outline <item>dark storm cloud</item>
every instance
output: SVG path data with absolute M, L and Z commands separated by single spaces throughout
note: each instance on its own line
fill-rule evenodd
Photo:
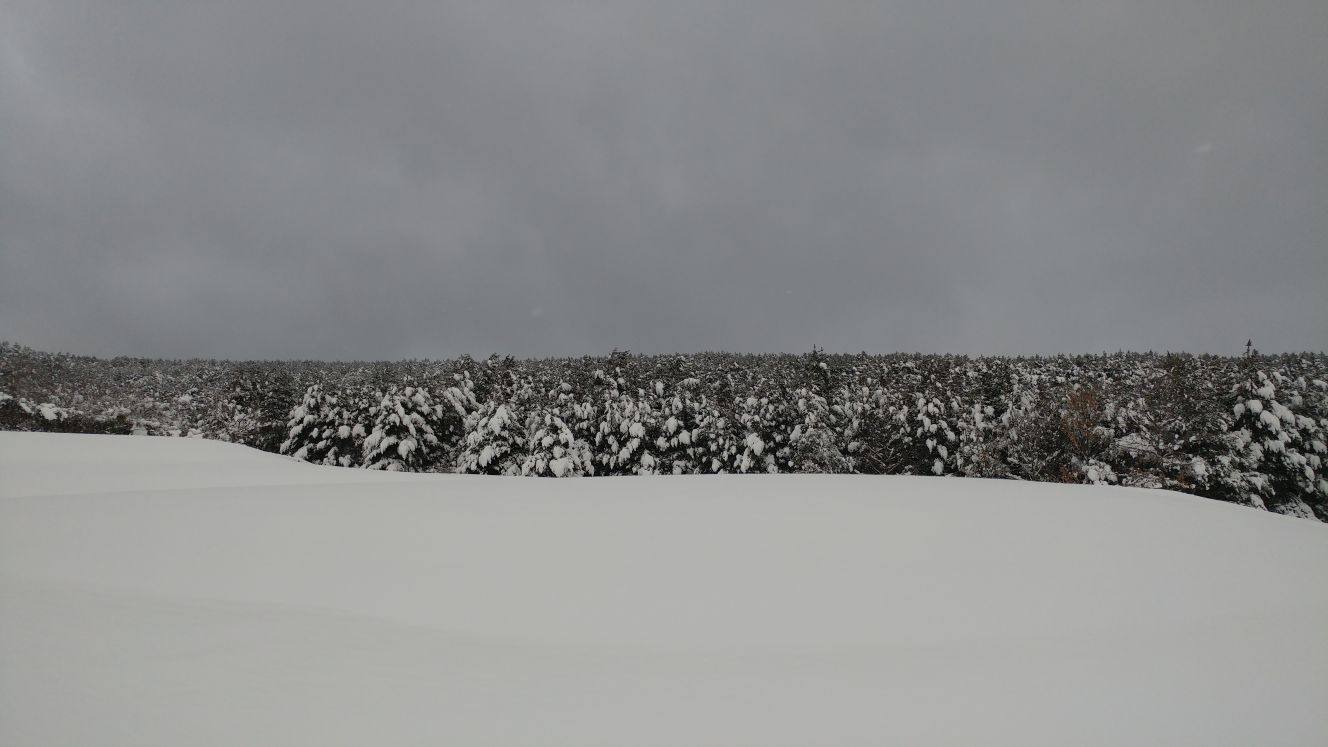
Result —
M 763 350 L 1091 351 L 1116 348 L 1236 351 L 1248 336 L 1265 349 L 1328 349 L 1328 5 L 1319 0 L 1274 2 L 1002 3 L 494 3 L 172 2 L 12 0 L 0 9 L 0 337 L 44 348 L 108 354 L 371 358 L 501 352 L 528 354 L 716 349 Z

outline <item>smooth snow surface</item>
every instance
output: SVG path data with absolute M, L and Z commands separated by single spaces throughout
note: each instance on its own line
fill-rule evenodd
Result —
M 934 478 L 783 476 L 543 479 L 394 474 L 316 467 L 230 445 L 185 439 L 0 433 L 0 745 L 1325 745 L 1328 738 L 1328 526 L 1159 491 Z

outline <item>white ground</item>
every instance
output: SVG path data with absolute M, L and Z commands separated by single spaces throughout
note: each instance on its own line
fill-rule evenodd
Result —
M 184 439 L 0 433 L 0 745 L 878 745 L 882 744 L 1139 745 L 1328 745 L 1328 526 L 1165 492 L 949 479 L 818 476 L 578 479 L 566 480 L 381 474 L 316 467 L 230 445 Z

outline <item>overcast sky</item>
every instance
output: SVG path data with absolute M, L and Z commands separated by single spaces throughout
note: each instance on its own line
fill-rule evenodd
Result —
M 1264 350 L 1328 349 L 1328 3 L 1323 0 L 1093 2 L 507 2 L 7 0 L 0 4 L 0 337 L 47 350 L 161 356 L 387 358 L 506 352 L 529 355 L 708 350 L 1029 352 L 1155 349 L 1237 352 L 1250 336 Z

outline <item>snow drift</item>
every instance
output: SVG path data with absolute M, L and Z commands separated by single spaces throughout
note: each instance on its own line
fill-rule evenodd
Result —
M 0 743 L 17 745 L 346 744 L 717 744 L 1079 744 L 1328 744 L 1328 526 L 1163 491 L 956 479 L 847 476 L 719 476 L 553 480 L 382 473 L 314 466 L 228 444 L 169 438 L 0 433 Z

